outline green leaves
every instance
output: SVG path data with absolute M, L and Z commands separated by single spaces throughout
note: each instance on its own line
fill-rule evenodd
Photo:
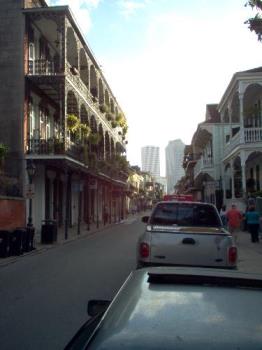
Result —
M 79 126 L 81 132 L 81 136 L 85 138 L 86 138 L 90 135 L 91 131 L 91 128 L 86 124 L 80 123 Z
M 71 114 L 67 116 L 67 129 L 74 135 L 78 138 L 80 138 L 84 141 L 86 139 L 87 139 L 91 132 L 91 128 L 86 124 L 85 123 L 81 123 L 79 118 L 75 115 Z
M 254 7 L 258 9 L 262 10 L 262 1 L 260 0 L 249 0 L 245 5 L 245 7 L 249 6 L 253 9 Z
M 79 128 L 80 122 L 79 118 L 75 115 L 73 114 L 69 114 L 67 117 L 67 128 L 70 132 L 75 133 Z
M 0 160 L 3 160 L 6 156 L 8 152 L 9 148 L 5 145 L 6 144 L 0 143 Z
M 250 31 L 255 31 L 259 41 L 262 41 L 262 18 L 259 12 L 257 12 L 255 16 L 251 18 L 249 18 L 246 22 L 245 20 L 245 24 L 248 24 L 248 29 L 249 27 Z M 245 5 L 246 7 L 249 6 L 253 9 L 254 8 L 255 8 L 259 11 L 262 11 L 262 1 L 260 0 L 249 0 Z
M 88 138 L 90 143 L 94 145 L 100 144 L 99 143 L 101 140 L 101 135 L 98 133 L 90 133 L 89 138 Z
M 109 110 L 107 105 L 103 104 L 101 104 L 100 103 L 99 108 L 102 114 L 103 113 L 108 113 L 108 109 Z

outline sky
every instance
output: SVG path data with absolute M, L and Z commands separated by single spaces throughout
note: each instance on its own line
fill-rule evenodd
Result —
M 117 100 L 125 114 L 129 125 L 128 136 L 127 157 L 131 165 L 141 165 L 141 147 L 148 145 L 160 146 L 161 155 L 161 175 L 165 176 L 165 166 L 164 151 L 169 141 L 179 139 L 189 145 L 198 124 L 204 120 L 206 105 L 212 103 L 219 103 L 234 73 L 240 71 L 262 66 L 262 45 L 244 22 L 255 14 L 255 10 L 244 6 L 247 0 L 94 0 L 47 0 L 48 5 L 69 5 L 80 28 L 100 66 Z

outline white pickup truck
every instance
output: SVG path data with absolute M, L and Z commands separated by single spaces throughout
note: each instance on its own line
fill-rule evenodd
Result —
M 145 231 L 140 237 L 138 241 L 137 252 L 137 268 L 148 266 L 178 265 L 187 266 L 214 267 L 223 268 L 236 268 L 237 264 L 237 248 L 233 239 L 229 232 L 224 229 L 218 212 L 214 205 L 206 203 L 166 201 L 164 202 L 159 202 L 154 208 L 150 216 L 143 216 L 142 221 L 147 224 Z

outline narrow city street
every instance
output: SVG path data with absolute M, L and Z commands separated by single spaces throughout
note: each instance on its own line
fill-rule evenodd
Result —
M 1 349 L 5 350 L 54 349 L 62 349 L 76 331 L 87 318 L 86 308 L 88 300 L 93 298 L 111 299 L 129 274 L 135 267 L 135 247 L 138 236 L 144 226 L 135 218 L 130 218 L 125 222 L 99 232 L 93 235 L 35 254 L 22 257 L 15 262 L 0 268 L 0 298 L 1 302 L 0 323 L 0 329 Z
M 49 249 L 18 258 L 15 262 L 0 267 L 0 278 L 1 282 L 0 291 L 1 308 L 0 319 L 0 329 L 1 349 L 7 350 L 16 349 L 22 350 L 37 349 L 62 349 L 67 342 L 87 318 L 86 309 L 88 300 L 93 298 L 108 299 L 112 298 L 128 275 L 135 267 L 135 248 L 138 235 L 143 229 L 143 225 L 140 221 L 140 217 L 131 217 L 124 222 L 102 230 L 90 236 L 86 236 L 74 241 Z M 242 231 L 239 236 L 239 271 L 262 273 L 262 244 L 251 244 L 249 234 Z

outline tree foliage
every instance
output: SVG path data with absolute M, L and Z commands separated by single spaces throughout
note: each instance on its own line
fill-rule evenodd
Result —
M 249 18 L 245 23 L 246 24 L 248 24 L 248 27 L 250 30 L 255 32 L 257 36 L 259 41 L 262 41 L 262 19 L 261 15 L 262 7 L 262 1 L 260 0 L 249 0 L 245 5 L 247 8 L 248 6 L 257 11 L 254 17 Z

